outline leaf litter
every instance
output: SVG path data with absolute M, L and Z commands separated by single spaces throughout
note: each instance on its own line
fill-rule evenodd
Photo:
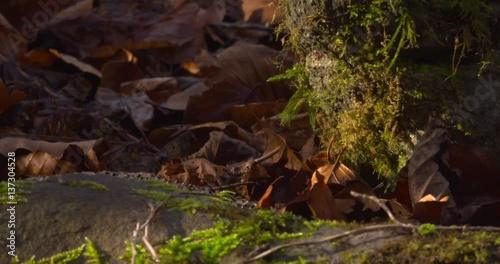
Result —
M 11 16 L 0 16 L 0 33 L 18 36 L 18 46 L 2 41 L 1 65 L 3 70 L 0 83 L 0 155 L 6 158 L 11 151 L 16 153 L 18 178 L 39 177 L 69 172 L 101 170 L 155 172 L 166 181 L 181 183 L 192 188 L 234 191 L 245 199 L 253 201 L 260 207 L 292 212 L 303 217 L 345 221 L 368 221 L 385 215 L 377 204 L 353 197 L 350 191 L 376 196 L 376 187 L 365 182 L 366 175 L 358 175 L 342 162 L 342 150 L 333 161 L 328 151 L 322 151 L 306 113 L 300 114 L 287 125 L 282 125 L 279 115 L 294 92 L 288 81 L 265 82 L 291 68 L 296 58 L 281 49 L 280 40 L 272 31 L 282 17 L 268 1 L 245 1 L 236 4 L 229 1 L 151 1 L 148 5 L 135 1 L 82 1 L 77 4 L 65 6 L 43 28 L 35 29 L 31 37 L 22 35 L 19 22 Z M 426 132 L 419 140 L 408 163 L 396 177 L 396 186 L 381 196 L 399 220 L 444 224 L 499 225 L 493 219 L 499 219 L 500 198 L 498 191 L 499 169 L 483 151 L 474 146 L 459 144 L 452 140 L 440 121 L 431 116 Z M 36 12 L 36 7 L 26 1 L 23 15 L 29 17 Z M 7 171 L 7 165 L 1 162 L 0 171 Z

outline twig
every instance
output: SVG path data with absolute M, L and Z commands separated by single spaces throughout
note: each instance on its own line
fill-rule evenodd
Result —
M 221 27 L 233 29 L 244 29 L 259 30 L 263 31 L 274 32 L 275 29 L 272 27 L 264 26 L 259 24 L 241 23 L 238 24 L 234 23 L 220 22 L 216 22 L 218 23 L 211 23 L 210 25 L 218 27 Z
M 152 246 L 148 239 L 148 230 L 149 225 L 146 225 L 144 234 L 142 238 L 143 242 L 149 251 L 153 258 L 155 262 L 159 263 L 160 261 L 156 252 Z
M 401 222 L 395 218 L 394 214 L 391 211 L 387 206 L 382 200 L 377 198 L 377 197 L 364 194 L 358 193 L 354 191 L 350 191 L 350 193 L 353 197 L 358 198 L 361 200 L 368 200 L 374 202 L 382 208 L 386 213 L 391 220 L 396 223 L 402 225 L 406 225 L 405 223 Z
M 341 151 L 337 156 L 337 157 L 333 163 L 332 163 L 333 157 L 333 150 L 332 150 L 334 142 L 335 142 L 336 138 L 334 135 L 330 140 L 327 149 L 327 159 L 329 163 L 330 163 L 334 164 L 334 168 L 337 168 L 340 162 L 340 159 L 346 149 L 346 147 L 343 147 Z
M 136 263 L 137 252 L 136 247 L 137 246 L 138 234 L 140 230 L 145 229 L 145 233 L 142 238 L 143 241 L 146 246 L 150 252 L 152 256 L 157 263 L 159 263 L 159 260 L 156 253 L 154 249 L 151 245 L 148 240 L 148 226 L 149 224 L 157 213 L 159 209 L 160 208 L 170 199 L 168 198 L 167 198 L 157 205 L 156 207 L 152 205 L 152 204 L 148 202 L 148 206 L 150 209 L 150 211 L 147 218 L 145 222 L 141 225 L 138 223 L 136 224 L 136 228 L 133 233 L 132 246 L 132 258 L 131 263 L 134 264 Z
M 135 230 L 133 231 L 132 248 L 132 256 L 131 263 L 134 264 L 136 263 L 137 252 L 136 247 L 138 234 L 139 230 L 139 226 L 141 225 L 137 221 Z
M 344 237 L 357 234 L 377 230 L 390 228 L 398 228 L 409 229 L 409 226 L 402 226 L 398 224 L 388 224 L 384 225 L 376 225 L 354 230 L 348 231 L 338 234 L 321 238 L 317 240 L 309 241 L 301 241 L 284 244 L 273 247 L 263 252 L 258 255 L 246 260 L 246 261 L 242 263 L 250 263 L 263 258 L 281 249 L 294 246 L 317 244 L 339 239 Z
M 253 181 L 249 181 L 247 182 L 243 182 L 230 184 L 221 186 L 217 186 L 209 187 L 209 189 L 214 190 L 222 190 L 234 187 L 250 184 L 256 184 L 258 183 Z
M 259 163 L 264 161 L 270 158 L 274 155 L 280 150 L 281 146 L 278 147 L 270 152 L 260 157 L 255 159 L 254 161 L 255 163 Z
M 330 140 L 327 148 L 327 159 L 330 163 L 332 159 L 331 151 L 332 152 L 333 143 L 334 143 L 336 138 L 334 134 Z

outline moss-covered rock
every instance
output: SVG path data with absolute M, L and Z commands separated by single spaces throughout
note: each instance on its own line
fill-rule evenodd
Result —
M 500 240 L 497 233 L 493 232 L 465 232 L 447 231 L 422 235 L 416 234 L 412 237 L 408 237 L 396 243 L 387 245 L 376 252 L 372 252 L 362 255 L 349 254 L 353 257 L 360 263 L 459 263 L 496 263 L 500 261 Z
M 302 56 L 301 64 L 294 69 L 304 69 L 298 73 L 297 92 L 283 116 L 306 105 L 316 121 L 324 142 L 335 136 L 335 150 L 347 149 L 343 159 L 357 170 L 368 165 L 379 175 L 391 179 L 406 162 L 410 155 L 419 133 L 424 127 L 429 115 L 438 116 L 446 122 L 454 139 L 484 147 L 493 153 L 494 158 L 500 156 L 500 142 L 497 135 L 500 128 L 500 108 L 498 103 L 500 88 L 500 79 L 498 29 L 496 18 L 500 13 L 500 5 L 494 1 L 448 0 L 431 1 L 373 0 L 346 1 L 342 0 L 280 0 L 285 17 L 280 30 L 289 33 L 288 47 Z

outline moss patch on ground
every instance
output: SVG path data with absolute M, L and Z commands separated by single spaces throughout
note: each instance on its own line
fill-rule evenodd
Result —
M 22 262 L 22 264 L 51 264 L 55 263 L 60 264 L 80 262 L 83 260 L 87 263 L 98 264 L 104 264 L 108 263 L 98 250 L 90 239 L 86 238 L 86 242 L 81 246 L 77 248 L 60 253 L 48 258 L 44 258 L 37 260 L 35 256 L 30 259 L 26 261 Z M 10 263 L 15 264 L 21 263 L 16 257 Z
M 105 191 L 110 190 L 105 186 L 92 181 L 66 181 L 61 179 L 59 182 L 61 184 L 71 186 L 85 187 L 89 187 L 92 189 L 96 190 Z
M 24 196 L 30 193 L 30 190 L 33 186 L 33 182 L 19 180 L 13 183 L 5 182 L 0 182 L 0 204 L 7 204 L 8 202 L 27 203 L 28 199 Z M 10 195 L 11 191 L 9 191 L 9 188 L 14 188 L 15 192 L 14 193 L 13 200 Z
M 360 254 L 351 254 L 345 258 L 349 261 L 354 260 L 363 263 L 448 263 L 498 263 L 500 260 L 500 240 L 497 232 L 468 232 L 446 231 L 440 231 L 422 235 L 417 233 L 410 238 L 405 239 L 395 244 L 389 245 L 381 250 L 374 253 Z

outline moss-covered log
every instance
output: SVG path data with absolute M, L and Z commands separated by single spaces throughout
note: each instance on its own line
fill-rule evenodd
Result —
M 302 106 L 306 106 L 316 121 L 324 142 L 335 136 L 335 150 L 346 148 L 344 160 L 356 169 L 368 166 L 381 176 L 391 179 L 406 162 L 410 155 L 420 131 L 424 128 L 429 115 L 434 115 L 445 121 L 454 140 L 483 147 L 492 153 L 494 157 L 500 157 L 500 109 L 499 24 L 496 19 L 500 14 L 500 5 L 496 1 L 478 0 L 440 0 L 432 1 L 410 0 L 280 0 L 285 17 L 280 31 L 288 33 L 288 47 L 302 56 L 301 64 L 295 67 L 294 73 L 297 78 L 297 91 L 283 115 L 285 119 Z

